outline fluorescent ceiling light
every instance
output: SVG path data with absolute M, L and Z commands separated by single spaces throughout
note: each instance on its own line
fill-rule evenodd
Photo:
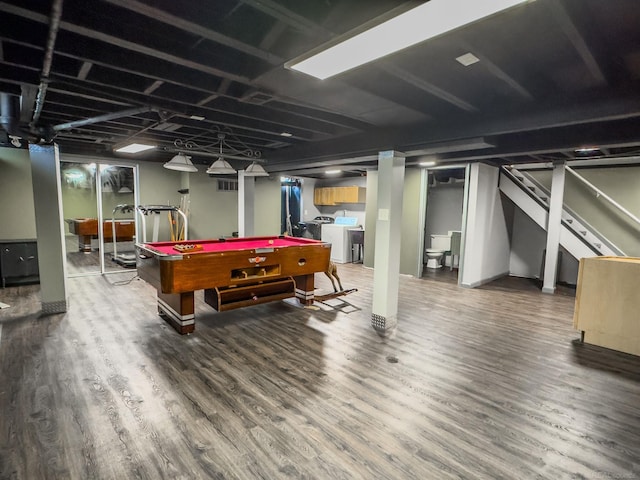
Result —
M 328 174 L 337 174 L 342 172 L 343 171 L 339 169 L 336 169 L 332 170 L 326 170 L 325 173 Z
M 205 120 L 205 118 L 204 116 L 196 115 L 191 115 L 189 118 L 193 120 L 201 121 Z
M 425 167 L 435 166 L 436 162 L 434 161 L 422 161 L 424 162 L 420 162 L 419 165 Z
M 599 151 L 599 148 L 597 147 L 582 147 L 575 150 L 576 153 L 591 153 Z
M 288 132 L 282 132 L 280 135 L 284 137 L 292 137 L 293 135 L 292 133 Z
M 351 69 L 463 26 L 484 18 L 529 0 L 430 0 L 430 1 L 330 47 L 322 47 L 319 53 L 315 50 L 301 58 L 286 63 L 285 67 L 302 72 L 320 79 L 324 79 Z
M 116 149 L 115 151 L 121 153 L 137 153 L 151 149 L 155 148 L 155 145 L 151 145 L 138 143 L 132 143 Z

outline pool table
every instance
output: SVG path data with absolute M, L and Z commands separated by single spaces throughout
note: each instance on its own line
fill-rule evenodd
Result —
M 317 240 L 286 236 L 256 237 L 145 243 L 136 245 L 138 276 L 156 288 L 159 313 L 181 334 L 192 333 L 195 328 L 195 315 L 194 294 L 195 290 L 204 290 L 204 301 L 219 312 L 278 300 L 295 296 L 302 304 L 310 305 L 314 298 L 314 273 L 326 271 L 329 265 L 331 245 Z
M 98 238 L 98 220 L 95 218 L 74 218 L 65 220 L 69 227 L 69 232 L 78 236 L 79 251 L 87 253 L 91 253 L 91 242 L 93 238 Z M 132 241 L 135 235 L 135 221 L 132 219 L 115 220 L 116 236 L 116 241 Z M 112 241 L 113 234 L 112 221 L 108 220 L 103 222 L 103 233 L 105 241 Z

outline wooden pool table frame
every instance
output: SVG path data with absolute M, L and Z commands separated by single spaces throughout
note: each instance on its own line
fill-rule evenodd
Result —
M 137 244 L 136 249 L 138 276 L 156 288 L 159 312 L 182 334 L 194 332 L 195 327 L 195 314 L 194 291 L 203 289 L 205 302 L 217 310 L 222 311 L 274 301 L 295 296 L 304 305 L 312 305 L 314 297 L 314 273 L 327 271 L 330 259 L 330 244 L 314 240 L 291 237 L 293 245 L 234 250 L 214 251 L 205 250 L 187 253 L 168 254 L 155 248 L 153 243 Z M 243 243 L 255 241 L 263 245 L 268 239 L 277 237 L 250 237 L 245 238 L 222 240 L 193 240 L 179 243 L 199 244 L 225 241 Z M 155 245 L 167 245 L 167 241 Z
M 79 251 L 89 253 L 92 251 L 91 242 L 93 238 L 98 238 L 98 220 L 95 218 L 75 218 L 66 220 L 69 227 L 69 232 L 78 236 Z M 133 241 L 135 234 L 135 219 L 127 219 L 125 220 L 115 220 L 116 238 L 117 241 Z M 105 241 L 112 241 L 113 234 L 112 221 L 108 220 L 103 222 L 103 233 Z

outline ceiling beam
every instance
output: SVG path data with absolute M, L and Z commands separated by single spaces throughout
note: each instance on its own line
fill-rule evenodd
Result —
M 513 90 L 519 94 L 522 97 L 528 100 L 533 100 L 534 98 L 532 94 L 521 84 L 497 65 L 488 57 L 482 53 L 475 47 L 464 42 L 461 44 L 468 52 L 472 52 L 480 61 L 480 64 L 491 74 L 509 86 Z
M 551 99 L 526 113 L 502 114 L 495 112 L 480 116 L 461 117 L 457 122 L 428 122 L 409 128 L 379 129 L 366 133 L 350 136 L 340 140 L 320 141 L 313 144 L 294 147 L 275 154 L 280 161 L 315 159 L 334 156 L 337 151 L 354 156 L 391 149 L 404 150 L 415 149 L 433 142 L 445 142 L 471 137 L 488 137 L 505 134 L 532 131 L 585 124 L 635 118 L 640 117 L 640 96 L 629 92 L 616 95 L 604 94 L 593 97 L 591 101 L 571 104 Z
M 144 94 L 149 95 L 152 93 L 165 83 L 163 80 L 156 80 L 148 87 L 143 91 Z
M 476 107 L 462 99 L 416 76 L 402 68 L 395 65 L 389 61 L 378 62 L 378 67 L 384 71 L 409 84 L 442 100 L 464 111 L 473 112 L 479 111 Z
M 53 126 L 53 130 L 56 131 L 66 130 L 74 128 L 110 120 L 123 117 L 134 116 L 142 113 L 146 113 L 155 110 L 151 107 L 141 107 L 137 108 L 106 114 L 91 118 L 69 122 Z
M 557 22 L 580 56 L 592 76 L 600 86 L 605 85 L 608 83 L 604 74 L 598 63 L 580 32 L 559 0 L 544 3 L 551 9 L 552 19 Z
M 305 17 L 297 14 L 286 8 L 271 0 L 240 0 L 240 2 L 250 6 L 255 9 L 264 13 L 300 31 L 309 30 L 315 33 L 321 33 L 327 35 L 330 33 L 324 28 L 309 20 Z
M 173 26 L 182 30 L 236 50 L 265 61 L 272 65 L 278 65 L 284 60 L 275 55 L 204 27 L 196 23 L 189 21 L 148 5 L 136 0 L 105 0 L 106 2 L 134 12 L 160 22 Z
M 253 85 L 249 78 L 224 71 L 208 65 L 206 65 L 151 48 L 144 45 L 119 38 L 65 21 L 61 21 L 59 26 L 61 30 L 67 31 L 82 36 L 96 40 L 121 48 L 162 60 L 163 61 L 189 68 L 222 78 L 226 78 L 247 85 Z M 0 11 L 25 18 L 43 24 L 49 24 L 49 18 L 45 15 L 34 12 L 24 8 L 8 4 L 5 2 L 0 2 Z
M 78 72 L 77 78 L 81 80 L 86 80 L 87 77 L 93 65 L 93 63 L 86 61 L 84 61 Z

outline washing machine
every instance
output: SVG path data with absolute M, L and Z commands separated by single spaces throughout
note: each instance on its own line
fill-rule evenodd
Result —
M 331 254 L 330 258 L 333 263 L 349 263 L 351 260 L 351 245 L 350 241 L 349 230 L 358 226 L 358 221 L 357 217 L 336 217 L 334 224 L 321 224 L 321 241 L 331 243 Z

